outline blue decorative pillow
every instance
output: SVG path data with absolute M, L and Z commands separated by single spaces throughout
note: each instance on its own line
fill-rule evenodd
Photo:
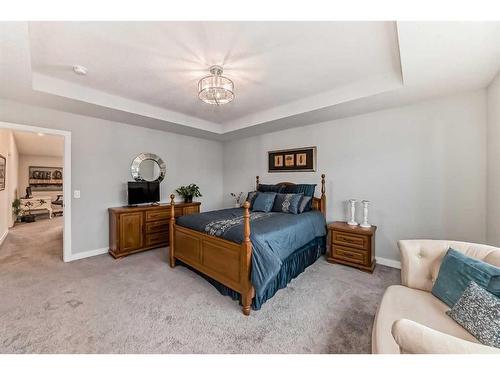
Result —
M 281 185 L 261 184 L 260 183 L 257 190 L 260 192 L 273 192 L 280 193 L 282 192 L 283 186 Z
M 301 200 L 299 204 L 299 210 L 298 212 L 299 214 L 309 210 L 307 210 L 306 211 L 306 207 L 310 206 L 309 211 L 310 210 L 312 203 L 311 203 L 313 198 L 308 196 L 302 196 Z
M 278 193 L 270 192 L 258 192 L 253 204 L 252 210 L 255 211 L 265 212 L 269 212 L 272 210 L 275 198 L 277 194 Z
M 449 316 L 469 332 L 483 344 L 500 348 L 500 299 L 479 286 L 472 280 L 469 285 L 452 309 L 445 313 Z
M 303 194 L 285 194 L 277 193 L 272 210 L 274 212 L 279 212 L 297 214 L 299 213 L 299 205 L 301 201 Z
M 451 307 L 455 304 L 468 286 L 472 280 L 481 287 L 500 298 L 500 268 L 467 256 L 451 248 L 447 252 L 442 261 L 438 276 L 432 290 L 432 294 Z
M 249 209 L 252 210 L 253 204 L 256 197 L 257 193 L 256 191 L 251 191 L 253 192 L 249 192 L 246 199 L 250 204 L 250 205 Z
M 291 193 L 298 194 L 302 193 L 305 196 L 310 197 L 314 197 L 314 195 L 316 184 L 298 184 L 294 185 L 290 185 L 284 186 L 283 190 L 280 192 L 287 194 Z M 306 205 L 304 211 L 307 211 L 311 210 L 312 206 L 312 198 Z

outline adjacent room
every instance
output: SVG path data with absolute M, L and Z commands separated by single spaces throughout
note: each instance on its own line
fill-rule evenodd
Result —
M 500 354 L 500 22 L 315 21 L 190 21 L 84 21 L 0 21 L 0 353 L 249 354 Z
M 2 216 L 6 219 L 2 228 L 2 252 L 0 256 L 5 263 L 10 259 L 28 259 L 32 262 L 42 263 L 43 258 L 53 256 L 60 260 L 64 259 L 62 242 L 63 230 L 63 188 L 64 140 L 62 136 L 4 128 L 0 133 L 2 148 L 0 156 L 1 169 L 0 178 L 0 186 L 4 187 L 2 203 Z

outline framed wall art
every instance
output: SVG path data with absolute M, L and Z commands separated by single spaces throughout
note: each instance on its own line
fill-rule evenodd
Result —
M 316 169 L 316 147 L 310 147 L 282 150 L 268 151 L 268 172 L 314 172 Z
M 62 191 L 63 185 L 63 171 L 62 167 L 29 166 L 29 185 L 33 191 Z
M 0 191 L 5 189 L 6 179 L 6 159 L 4 156 L 0 155 Z

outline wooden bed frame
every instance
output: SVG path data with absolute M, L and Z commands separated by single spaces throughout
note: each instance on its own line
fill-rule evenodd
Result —
M 177 259 L 215 280 L 241 294 L 241 301 L 243 314 L 250 315 L 252 298 L 256 294 L 251 282 L 251 269 L 252 245 L 250 239 L 250 221 L 249 204 L 247 200 L 243 205 L 244 211 L 243 242 L 239 244 L 194 230 L 175 225 L 175 208 L 174 195 L 171 194 L 171 212 L 169 233 L 170 237 L 169 260 L 170 267 L 174 268 Z M 313 197 L 312 208 L 326 214 L 325 175 L 321 174 L 321 198 Z M 259 176 L 256 176 L 256 188 L 259 188 Z M 284 182 L 279 185 L 295 185 L 289 182 Z

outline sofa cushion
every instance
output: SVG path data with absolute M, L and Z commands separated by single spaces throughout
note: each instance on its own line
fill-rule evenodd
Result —
M 372 349 L 373 353 L 396 354 L 400 353 L 399 347 L 392 336 L 391 331 L 393 323 L 397 320 L 405 318 L 416 322 L 438 331 L 466 340 L 473 342 L 479 342 L 472 335 L 446 315 L 448 306 L 428 292 L 399 285 L 393 285 L 388 288 L 383 297 L 376 316 L 372 333 Z
M 483 344 L 500 348 L 500 299 L 479 286 L 472 280 L 469 285 L 457 302 L 447 314 L 448 315 L 473 335 Z
M 442 260 L 437 279 L 432 289 L 431 293 L 451 307 L 455 304 L 468 286 L 471 281 L 475 282 L 480 286 L 499 297 L 500 295 L 500 268 L 486 263 L 480 260 L 469 257 L 460 252 L 450 248 Z

